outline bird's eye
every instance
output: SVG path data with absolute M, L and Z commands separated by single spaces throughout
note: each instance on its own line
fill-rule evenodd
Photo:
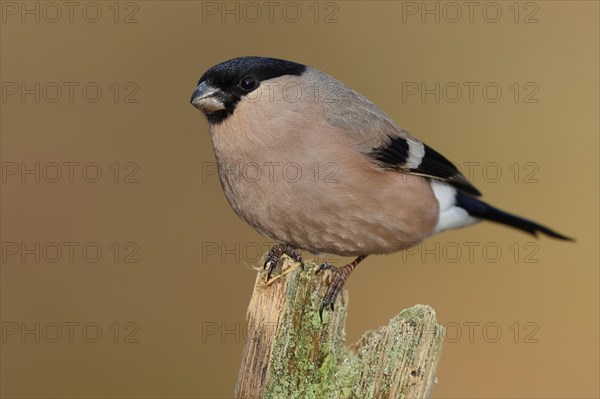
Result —
M 246 76 L 241 79 L 239 84 L 241 88 L 247 91 L 253 90 L 256 86 L 256 79 L 251 76 Z

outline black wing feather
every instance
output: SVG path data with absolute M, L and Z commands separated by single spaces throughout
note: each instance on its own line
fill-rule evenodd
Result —
M 402 137 L 395 137 L 385 146 L 373 149 L 371 155 L 377 160 L 385 166 L 401 169 L 406 172 L 413 174 L 425 176 L 447 182 L 459 189 L 475 196 L 480 196 L 481 194 L 472 184 L 467 178 L 463 176 L 455 165 L 442 155 L 428 146 L 424 144 L 424 155 L 418 167 L 412 168 L 407 165 L 407 161 L 409 157 L 410 148 L 406 139 Z

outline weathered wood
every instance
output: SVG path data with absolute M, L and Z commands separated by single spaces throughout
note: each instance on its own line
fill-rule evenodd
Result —
M 265 284 L 265 273 L 259 271 L 247 314 L 247 336 L 234 396 L 241 399 L 260 398 L 272 399 L 411 398 L 429 397 L 436 379 L 435 372 L 440 357 L 444 331 L 442 326 L 436 322 L 434 310 L 427 305 L 417 305 L 403 311 L 389 321 L 388 325 L 366 333 L 351 347 L 344 346 L 348 294 L 344 290 L 337 299 L 335 312 L 325 311 L 321 323 L 318 312 L 329 274 L 315 275 L 316 265 L 307 261 L 304 271 L 294 262 L 286 257 L 283 264 L 284 274 L 269 285 Z

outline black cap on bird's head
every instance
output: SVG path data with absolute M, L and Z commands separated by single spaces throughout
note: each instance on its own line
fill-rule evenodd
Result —
M 300 76 L 307 69 L 304 65 L 280 59 L 252 56 L 246 56 L 232 59 L 213 66 L 202 75 L 191 97 L 191 104 L 203 112 L 210 123 L 217 123 L 221 122 L 233 113 L 236 105 L 242 97 L 258 88 L 262 82 L 285 75 L 293 75 Z

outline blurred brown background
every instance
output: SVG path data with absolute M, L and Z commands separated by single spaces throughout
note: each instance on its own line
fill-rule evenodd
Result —
M 542 222 L 578 239 L 576 244 L 529 236 L 489 223 L 436 236 L 412 253 L 369 258 L 349 280 L 350 312 L 347 327 L 349 343 L 405 308 L 420 302 L 432 305 L 448 330 L 434 398 L 485 398 L 598 397 L 599 349 L 598 203 L 599 7 L 594 1 L 482 2 L 291 2 L 261 3 L 180 1 L 2 2 L 1 49 L 1 251 L 1 393 L 4 398 L 231 398 L 243 343 L 245 312 L 256 273 L 249 268 L 271 244 L 238 219 L 227 203 L 214 172 L 214 157 L 205 120 L 188 102 L 199 76 L 213 64 L 241 55 L 266 55 L 294 60 L 322 69 L 372 99 L 403 126 L 458 164 L 493 204 Z

